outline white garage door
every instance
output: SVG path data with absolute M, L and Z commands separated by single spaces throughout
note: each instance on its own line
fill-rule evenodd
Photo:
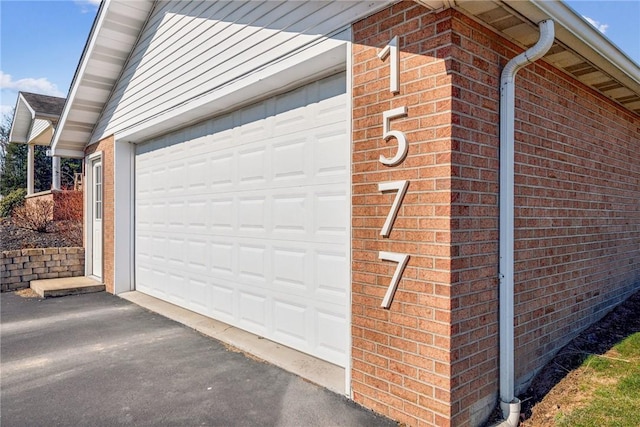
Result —
M 339 74 L 138 146 L 136 154 L 136 184 L 135 265 L 137 290 L 217 319 L 342 366 L 346 366 L 349 288 L 349 205 L 350 149 L 346 116 L 345 74 Z

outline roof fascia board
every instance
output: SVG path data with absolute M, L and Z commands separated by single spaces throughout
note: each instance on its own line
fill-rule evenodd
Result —
M 413 0 L 417 3 L 432 10 L 438 10 L 450 8 L 455 6 L 455 0 Z
M 57 149 L 53 155 L 66 158 L 84 158 L 85 154 L 83 150 L 77 150 L 61 149 Z
M 59 116 L 54 114 L 38 113 L 37 112 L 34 118 L 35 119 L 40 119 L 52 121 L 58 118 L 59 118 Z
M 632 88 L 636 93 L 640 94 L 640 67 L 616 46 L 573 10 L 561 1 L 553 0 L 540 0 L 516 1 L 498 0 L 498 2 L 516 11 L 527 18 L 536 23 L 544 19 L 553 19 L 559 26 L 556 33 L 556 38 L 570 48 L 606 73 Z
M 159 3 L 155 0 L 152 0 L 152 3 L 145 20 L 141 26 L 137 30 L 138 34 L 135 41 L 131 47 L 128 54 L 119 71 L 118 76 L 115 81 L 105 102 L 102 106 L 102 110 L 98 116 L 97 120 L 93 125 L 93 129 L 86 144 L 92 143 L 95 131 L 97 125 L 103 117 L 105 107 L 107 106 L 113 95 L 128 65 L 135 50 L 139 43 L 144 31 L 148 24 L 154 12 L 155 7 Z
M 26 106 L 31 114 L 32 121 L 34 118 L 35 120 L 36 114 L 35 110 L 31 107 L 27 100 L 24 97 L 22 93 L 19 93 L 19 98 L 23 104 L 24 105 Z
M 31 124 L 29 128 L 22 132 L 25 135 L 16 136 L 15 133 L 21 131 L 16 129 L 16 124 L 20 121 L 15 119 L 22 114 L 23 109 L 28 110 L 25 112 L 30 114 L 31 123 L 35 118 L 35 112 L 30 106 L 24 97 L 21 92 L 19 92 L 14 111 L 14 118 L 13 118 L 9 135 L 9 142 L 22 143 L 28 143 L 27 138 L 30 130 Z
M 92 53 L 95 47 L 99 32 L 107 15 L 111 0 L 102 0 L 97 16 L 92 27 L 91 32 L 84 50 L 81 57 L 79 64 L 73 79 L 70 91 L 65 103 L 62 114 L 51 144 L 53 155 L 59 155 L 56 149 L 61 132 L 65 125 L 74 100 L 87 66 Z

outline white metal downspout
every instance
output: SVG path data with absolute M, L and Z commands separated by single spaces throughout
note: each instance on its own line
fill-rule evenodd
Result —
M 554 24 L 552 20 L 544 20 L 539 23 L 540 37 L 536 44 L 507 63 L 501 74 L 500 91 L 500 152 L 499 239 L 499 279 L 500 283 L 499 298 L 500 348 L 500 404 L 505 421 L 500 426 L 518 426 L 520 410 L 520 402 L 515 396 L 514 378 L 515 374 L 514 361 L 514 159 L 515 75 L 520 69 L 542 57 L 550 48 L 554 41 Z

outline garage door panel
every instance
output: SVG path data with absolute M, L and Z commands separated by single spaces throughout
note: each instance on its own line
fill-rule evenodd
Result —
M 318 310 L 314 324 L 316 328 L 317 346 L 317 353 L 319 357 L 333 362 L 341 366 L 345 366 L 347 362 L 346 357 L 347 351 L 346 344 L 346 340 L 338 336 L 334 331 L 348 329 L 348 323 L 346 318 L 340 313 L 332 311 Z
M 167 225 L 167 213 L 166 209 L 167 203 L 164 201 L 158 201 L 154 197 L 151 207 L 150 211 L 151 215 L 151 229 L 161 230 L 166 229 Z
M 311 282 L 309 277 L 307 277 L 309 271 L 312 267 L 309 254 L 307 250 L 301 248 L 289 247 L 276 247 L 272 250 L 272 268 L 273 276 L 272 281 L 275 286 L 274 288 L 277 292 L 280 289 L 288 293 L 294 294 L 307 295 L 310 291 L 309 286 Z
M 185 178 L 182 172 L 184 170 L 185 166 L 183 162 L 174 162 L 168 163 L 165 170 L 166 194 L 167 197 L 174 197 L 178 195 L 184 194 L 186 190 Z
M 152 235 L 151 240 L 151 247 L 150 251 L 151 255 L 151 259 L 150 262 L 153 263 L 160 264 L 160 263 L 164 264 L 166 260 L 167 248 L 166 244 L 167 240 L 165 237 L 158 235 Z
M 237 313 L 235 310 L 235 302 L 238 298 L 234 295 L 236 290 L 225 286 L 213 281 L 211 285 L 211 296 L 209 310 L 206 315 L 226 323 L 234 323 L 237 318 Z
M 345 177 L 349 171 L 350 163 L 349 159 L 344 156 L 338 156 L 334 153 L 339 153 L 344 143 L 343 139 L 346 133 L 346 129 L 333 130 L 317 135 L 315 143 L 313 145 L 313 154 L 312 158 L 314 163 L 314 174 L 319 180 L 326 177 L 334 177 L 337 175 L 341 180 Z
M 180 293 L 187 296 L 185 298 L 188 302 L 188 308 L 196 312 L 203 314 L 208 314 L 208 301 L 210 300 L 209 295 L 210 286 L 208 284 L 208 278 L 205 276 L 190 274 L 184 284 L 184 290 Z
M 197 193 L 201 191 L 205 191 L 207 184 L 210 180 L 208 173 L 209 168 L 206 159 L 194 159 L 189 162 L 189 166 L 187 169 L 187 191 Z M 162 176 L 167 176 L 166 169 L 162 171 Z M 166 184 L 162 181 L 162 188 L 166 188 Z
M 210 162 L 211 178 L 209 182 L 211 190 L 216 191 L 227 188 L 232 188 L 234 180 L 233 168 L 234 160 L 234 154 L 222 153 L 218 155 L 211 156 L 209 162 Z
M 347 350 L 349 282 L 349 204 L 350 154 L 346 118 L 345 76 L 341 74 L 266 100 L 226 115 L 138 146 L 136 156 L 136 283 L 139 290 L 335 363 L 345 366 Z
M 234 203 L 234 198 L 230 197 L 225 197 L 221 198 L 212 198 L 210 204 L 210 209 L 211 209 L 209 217 L 210 221 L 210 231 L 215 234 L 218 231 L 223 231 L 232 232 L 236 226 L 235 223 L 236 218 L 233 214 L 235 211 Z
M 233 242 L 225 242 L 220 239 L 214 239 L 210 245 L 211 255 L 211 272 L 216 276 L 220 276 L 229 278 L 234 276 L 236 270 L 234 256 L 236 252 Z
M 308 175 L 305 168 L 308 157 L 308 142 L 306 137 L 290 137 L 283 141 L 274 144 L 272 157 L 274 158 L 273 165 L 273 180 L 307 180 Z
M 208 272 L 210 268 L 208 264 L 209 256 L 209 245 L 207 240 L 203 240 L 189 239 L 186 244 L 187 248 L 186 255 L 187 266 L 190 271 L 203 272 Z
M 311 208 L 311 202 L 307 194 L 303 193 L 298 193 L 292 194 L 286 191 L 286 193 L 273 195 L 272 208 L 272 218 L 273 232 L 275 235 L 282 234 L 294 234 L 303 236 L 309 233 L 311 215 L 308 214 Z
M 249 330 L 257 334 L 265 336 L 270 326 L 270 322 L 268 322 L 267 314 L 268 310 L 268 300 L 266 296 L 247 291 L 243 289 L 239 289 L 239 302 L 238 306 L 240 325 Z
M 167 239 L 166 257 L 164 260 L 168 266 L 177 268 L 181 268 L 185 267 L 185 262 L 184 258 L 186 242 L 185 239 L 176 237 L 168 236 Z
M 238 230 L 253 233 L 267 233 L 267 223 L 268 219 L 265 214 L 269 210 L 267 197 L 263 195 L 253 195 L 251 196 L 242 196 L 238 197 L 237 209 L 238 219 Z
M 252 136 L 257 138 L 261 138 L 265 136 L 269 136 L 269 129 L 270 123 L 268 119 L 273 115 L 273 99 L 268 99 L 244 108 L 234 113 L 236 120 L 234 120 L 234 126 L 237 126 L 237 131 L 242 138 L 233 140 L 243 142 L 247 138 L 253 140 Z
M 151 264 L 140 266 L 136 279 L 141 285 L 140 290 L 151 295 L 161 299 L 172 301 L 167 293 L 166 289 L 168 286 L 169 281 L 167 280 L 168 272 L 160 266 Z
M 347 202 L 347 195 L 346 191 L 342 192 L 330 191 L 322 191 L 315 194 L 315 232 L 321 236 L 335 236 L 346 237 L 348 232 L 348 213 L 345 207 Z
M 267 181 L 267 160 L 268 158 L 265 147 L 258 145 L 239 152 L 237 156 L 237 165 L 238 179 L 239 183 L 246 185 L 264 185 Z
M 187 200 L 186 205 L 187 221 L 187 225 L 190 230 L 197 232 L 205 232 L 209 227 L 209 203 L 204 197 Z M 177 218 L 171 218 L 171 222 L 177 223 L 179 219 Z M 167 217 L 165 224 L 165 229 L 168 225 L 169 221 Z
M 309 336 L 310 315 L 308 306 L 304 304 L 295 304 L 287 300 L 278 300 L 276 299 L 273 304 L 274 328 L 274 335 L 276 339 L 287 343 L 292 346 L 301 347 L 305 348 L 309 346 L 308 342 Z
M 186 288 L 187 278 L 182 274 L 176 274 L 173 270 L 169 269 L 169 280 L 167 284 L 166 291 L 168 297 L 170 301 L 175 304 L 183 307 L 187 306 L 187 302 L 184 291 Z
M 349 270 L 347 254 L 344 251 L 324 249 L 326 250 L 318 250 L 315 254 L 315 279 L 317 298 L 322 300 L 331 301 L 339 301 L 346 300 L 349 291 L 348 287 L 349 279 L 344 273 Z
M 264 245 L 256 245 L 253 241 L 252 244 L 246 244 L 240 243 L 238 246 L 238 275 L 245 279 L 248 282 L 258 286 L 263 286 L 267 280 L 267 269 L 269 264 L 268 259 L 269 253 Z
M 184 214 L 187 206 L 186 201 L 182 200 L 174 200 L 168 199 L 166 206 L 166 213 L 167 217 L 166 224 L 166 232 L 175 232 L 186 231 L 186 225 L 184 219 Z

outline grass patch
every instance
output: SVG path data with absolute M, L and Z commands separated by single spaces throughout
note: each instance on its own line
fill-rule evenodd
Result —
M 639 426 L 640 402 L 640 332 L 631 335 L 616 345 L 604 355 L 593 355 L 587 358 L 581 368 L 582 373 L 579 386 L 579 391 L 587 396 L 586 404 L 577 407 L 568 412 L 558 413 L 555 418 L 556 425 L 563 427 L 599 427 L 603 426 L 618 427 L 635 427 Z

